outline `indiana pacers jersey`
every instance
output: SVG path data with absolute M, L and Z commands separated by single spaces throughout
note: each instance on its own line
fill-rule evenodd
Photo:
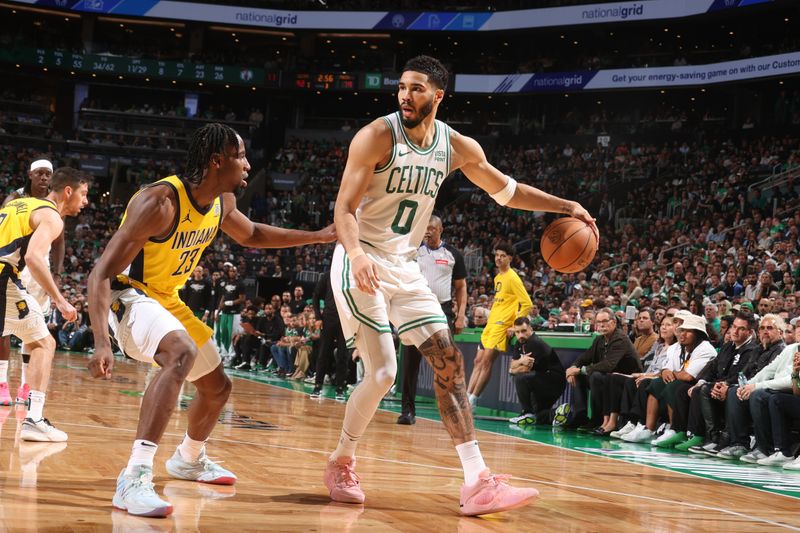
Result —
M 9 265 L 17 275 L 25 266 L 24 258 L 30 238 L 34 231 L 30 223 L 30 216 L 36 210 L 45 208 L 52 209 L 57 212 L 56 206 L 51 200 L 34 198 L 19 198 L 10 202 L 0 210 L 0 262 L 4 271 Z
M 451 154 L 449 126 L 440 121 L 435 120 L 435 134 L 431 145 L 424 149 L 415 145 L 407 136 L 401 122 L 400 114 L 397 112 L 383 117 L 392 134 L 393 146 L 389 161 L 383 167 L 376 169 L 366 193 L 356 213 L 360 239 L 367 244 L 388 254 L 409 256 L 415 253 L 421 241 L 434 208 L 436 197 L 442 184 L 450 172 Z
M 495 298 L 487 322 L 487 327 L 493 325 L 501 325 L 505 328 L 511 327 L 515 319 L 520 316 L 527 316 L 532 307 L 532 302 L 519 275 L 510 267 L 507 272 L 496 275 L 494 279 L 495 291 Z
M 149 296 L 155 298 L 177 298 L 178 289 L 183 286 L 198 263 L 204 250 L 213 240 L 221 223 L 222 213 L 221 198 L 216 198 L 207 210 L 202 210 L 196 203 L 182 180 L 176 176 L 170 176 L 154 183 L 149 187 L 166 184 L 174 190 L 177 203 L 176 219 L 171 232 L 166 237 L 159 239 L 152 238 L 147 242 L 128 268 L 117 277 L 118 281 L 142 290 Z M 127 210 L 122 220 L 123 225 L 127 214 Z
M 222 220 L 222 202 L 218 196 L 205 211 L 198 206 L 184 182 L 176 176 L 170 176 L 154 183 L 149 187 L 166 184 L 174 190 L 177 203 L 176 219 L 170 234 L 160 239 L 150 239 L 125 271 L 117 277 L 117 281 L 111 288 L 117 290 L 133 287 L 156 301 L 182 324 L 198 347 L 203 345 L 212 337 L 213 331 L 195 316 L 193 312 L 180 300 L 178 289 L 183 286 L 198 263 L 206 247 L 213 241 Z M 122 315 L 125 297 L 112 303 L 112 313 Z M 126 210 L 122 223 L 128 214 Z

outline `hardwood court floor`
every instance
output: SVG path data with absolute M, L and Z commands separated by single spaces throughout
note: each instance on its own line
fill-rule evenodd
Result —
M 126 462 L 134 434 L 140 398 L 150 369 L 145 365 L 118 360 L 112 382 L 93 380 L 85 370 L 86 358 L 80 355 L 58 354 L 44 414 L 71 437 L 67 444 L 20 443 L 17 429 L 24 411 L 0 406 L 0 531 L 297 531 L 330 532 L 425 531 L 469 533 L 511 531 L 747 531 L 800 530 L 797 499 L 486 432 L 478 432 L 486 461 L 497 471 L 514 474 L 518 485 L 536 486 L 542 494 L 538 504 L 520 510 L 482 518 L 468 518 L 458 515 L 458 492 L 462 481 L 458 458 L 441 423 L 418 419 L 416 426 L 397 426 L 394 413 L 379 412 L 359 448 L 358 469 L 368 499 L 364 507 L 330 503 L 320 478 L 326 457 L 338 438 L 344 404 L 328 400 L 313 400 L 299 392 L 234 378 L 234 393 L 208 447 L 209 455 L 239 475 L 239 481 L 232 489 L 169 479 L 163 466 L 185 431 L 185 411 L 176 412 L 156 456 L 156 489 L 170 500 L 176 510 L 171 517 L 158 520 L 131 517 L 110 507 L 116 477 Z M 11 385 L 16 387 L 18 355 L 12 354 Z

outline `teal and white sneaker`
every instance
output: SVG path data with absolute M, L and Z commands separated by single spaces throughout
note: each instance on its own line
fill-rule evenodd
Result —
M 220 485 L 233 485 L 237 479 L 236 475 L 220 466 L 209 459 L 206 454 L 204 446 L 200 455 L 196 461 L 190 462 L 185 461 L 181 455 L 178 448 L 173 455 L 166 463 L 166 468 L 169 474 L 178 479 L 188 480 Z
M 536 423 L 536 418 L 534 414 L 528 413 L 524 413 L 520 415 L 509 419 L 509 423 L 516 424 L 522 426 L 528 425 L 532 425 Z
M 157 517 L 165 517 L 173 513 L 173 507 L 170 503 L 163 500 L 156 494 L 152 480 L 153 476 L 152 468 L 144 465 L 137 465 L 135 474 L 126 475 L 126 469 L 122 470 L 117 480 L 116 492 L 112 502 L 114 507 L 126 511 L 130 514 L 138 516 Z

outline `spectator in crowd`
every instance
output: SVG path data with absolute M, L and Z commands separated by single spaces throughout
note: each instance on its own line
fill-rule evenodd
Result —
M 699 374 L 696 383 L 687 392 L 687 397 L 677 395 L 673 407 L 673 429 L 679 431 L 686 428 L 687 440 L 676 445 L 677 450 L 688 451 L 695 446 L 698 453 L 719 451 L 724 418 L 724 401 L 729 387 L 738 383 L 739 377 L 750 362 L 758 358 L 761 348 L 755 334 L 756 318 L 748 311 L 740 311 L 729 328 L 730 340 L 723 344 L 716 358 L 712 359 Z
M 513 324 L 517 341 L 515 352 L 509 371 L 512 376 L 522 410 L 520 415 L 509 420 L 512 423 L 520 425 L 550 423 L 550 409 L 566 388 L 565 370 L 555 350 L 534 334 L 529 317 L 518 317 Z
M 346 399 L 346 390 L 350 356 L 346 341 L 341 327 L 333 293 L 330 277 L 330 272 L 328 269 L 318 281 L 312 297 L 312 303 L 316 313 L 322 320 L 322 328 L 315 375 L 314 388 L 311 394 L 311 398 L 317 398 L 321 396 L 325 377 L 332 362 L 335 362 L 334 374 L 335 390 L 335 399 L 342 401 Z
M 297 285 L 293 291 L 293 297 L 289 303 L 291 311 L 293 315 L 297 315 L 302 314 L 304 310 L 306 305 L 306 300 L 303 298 L 304 294 L 304 290 L 301 285 Z
M 776 466 L 781 465 L 783 469 L 794 471 L 800 470 L 800 459 L 794 458 L 794 444 L 790 432 L 791 428 L 800 418 L 800 351 L 795 351 L 793 356 L 792 373 L 792 394 L 776 394 L 771 396 L 768 405 L 770 415 L 775 453 L 768 458 L 761 460 L 758 464 Z
M 635 326 L 636 336 L 634 340 L 634 347 L 644 366 L 650 362 L 644 359 L 659 337 L 654 330 L 654 311 L 650 308 L 642 308 L 637 314 L 635 321 Z
M 298 320 L 297 316 L 289 314 L 286 323 L 284 334 L 278 342 L 272 345 L 271 350 L 272 357 L 277 367 L 276 375 L 279 377 L 285 377 L 289 376 L 293 373 L 294 367 L 293 363 L 296 347 L 301 338 L 302 333 L 297 324 Z
M 619 374 L 612 374 L 607 382 L 605 394 L 608 399 L 608 412 L 603 412 L 604 416 L 608 415 L 608 422 L 603 425 L 603 434 L 607 433 L 614 438 L 621 438 L 635 430 L 641 431 L 645 417 L 647 398 L 647 388 L 650 382 L 659 376 L 670 360 L 677 357 L 681 345 L 677 344 L 675 309 L 671 308 L 661 321 L 659 331 L 659 339 L 652 347 L 653 357 L 647 358 L 650 362 L 643 372 L 629 375 Z
M 740 385 L 734 390 L 729 390 L 726 400 L 726 422 L 731 443 L 716 456 L 725 459 L 738 459 L 744 462 L 755 463 L 770 456 L 774 451 L 769 410 L 769 400 L 771 395 L 790 391 L 792 386 L 791 374 L 794 354 L 797 350 L 799 344 L 794 344 L 785 347 L 777 357 L 744 384 Z M 779 338 L 782 338 L 782 329 L 786 326 L 776 314 L 775 327 Z M 755 434 L 756 446 L 750 451 L 750 442 L 751 428 Z M 796 336 L 800 331 L 800 325 L 795 328 Z
M 267 368 L 271 355 L 271 347 L 278 342 L 284 334 L 285 330 L 285 325 L 272 303 L 267 303 L 264 308 L 264 315 L 260 318 L 256 329 L 262 333 L 260 345 L 258 349 L 258 370 L 263 372 Z M 272 297 L 272 302 L 276 299 Z
M 241 317 L 241 321 L 242 333 L 236 336 L 233 344 L 235 355 L 230 364 L 237 370 L 247 371 L 252 369 L 255 363 L 254 360 L 257 356 L 258 345 L 260 344 L 260 339 L 264 334 L 258 329 L 259 321 L 257 314 L 258 310 L 256 306 L 251 305 L 246 308 Z
M 618 326 L 613 311 L 609 308 L 603 308 L 596 313 L 595 323 L 598 334 L 589 349 L 577 358 L 571 367 L 566 370 L 566 377 L 573 390 L 573 417 L 568 427 L 579 427 L 588 431 L 594 431 L 601 428 L 604 398 L 602 393 L 607 375 L 615 372 L 629 375 L 642 370 L 641 361 L 631 341 Z M 592 389 L 592 420 L 587 415 L 588 389 Z
M 187 304 L 197 318 L 208 324 L 213 309 L 217 306 L 213 300 L 213 289 L 211 281 L 205 277 L 203 267 L 199 265 L 194 270 L 191 278 L 179 292 L 180 299 Z
M 696 377 L 709 361 L 718 355 L 708 339 L 705 318 L 697 315 L 675 314 L 682 322 L 677 328 L 679 350 L 676 358 L 671 358 L 661 371 L 659 377 L 650 382 L 647 388 L 647 400 L 644 427 L 623 436 L 623 440 L 631 442 L 644 442 L 652 440 L 652 444 L 666 446 L 671 439 L 673 446 L 685 439 L 685 431 L 683 435 L 667 426 L 672 423 L 672 412 L 670 408 L 678 394 L 686 395 L 689 387 L 696 382 Z M 662 409 L 666 410 L 668 414 L 663 433 L 654 439 Z

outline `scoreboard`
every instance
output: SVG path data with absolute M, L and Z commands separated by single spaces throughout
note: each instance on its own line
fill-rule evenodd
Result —
M 355 92 L 362 88 L 389 90 L 389 86 L 372 87 L 369 83 L 371 73 L 331 71 L 308 71 L 286 72 L 267 70 L 262 68 L 150 59 L 102 54 L 81 54 L 67 50 L 24 47 L 0 47 L 0 62 L 57 70 L 119 78 L 136 77 L 181 82 L 241 85 L 295 91 L 311 91 L 326 92 L 330 91 Z
M 24 48 L 19 47 L 14 49 L 4 48 L 0 49 L 0 60 L 13 63 L 87 73 L 110 75 L 146 77 L 166 80 L 187 81 L 274 87 L 280 87 L 280 75 L 276 72 L 267 73 L 261 68 L 204 64 L 185 61 L 169 61 L 100 54 L 80 54 L 60 49 Z
M 343 72 L 318 72 L 314 73 L 304 72 L 299 72 L 294 75 L 294 83 L 292 88 L 304 90 L 327 91 L 331 90 L 354 91 L 358 89 L 358 79 L 357 75 Z

